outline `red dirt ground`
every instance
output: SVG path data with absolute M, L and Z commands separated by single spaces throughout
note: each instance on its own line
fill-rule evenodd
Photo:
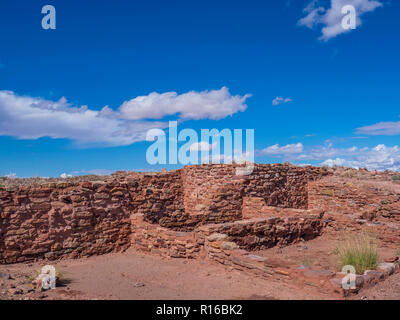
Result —
M 29 264 L 19 264 L 0 267 L 0 272 L 9 272 L 16 280 L 0 280 L 0 299 L 26 299 L 30 298 L 53 299 L 164 299 L 169 300 L 180 299 L 305 299 L 319 298 L 315 296 L 304 297 L 303 293 L 294 288 L 286 288 L 282 290 L 280 283 L 256 278 L 234 270 L 230 271 L 226 267 L 197 260 L 190 260 L 164 259 L 157 256 L 141 254 L 129 249 L 124 253 L 111 254 L 84 259 L 72 260 L 65 260 L 52 264 L 62 272 L 67 284 L 63 287 L 41 293 L 35 293 L 9 296 L 7 288 L 13 283 L 18 284 L 29 283 L 33 276 L 43 265 L 39 263 Z
M 155 255 L 143 254 L 131 249 L 123 253 L 118 253 L 75 260 L 62 260 L 52 264 L 61 272 L 64 285 L 54 290 L 43 292 L 34 292 L 19 294 L 10 294 L 9 290 L 22 285 L 28 287 L 32 279 L 45 263 L 21 264 L 9 265 L 0 267 L 0 273 L 9 273 L 15 280 L 0 279 L 0 299 L 160 299 L 164 300 L 187 299 L 258 299 L 266 300 L 277 299 L 331 299 L 332 297 L 311 291 L 306 288 L 300 289 L 288 282 L 258 278 L 215 263 L 198 260 L 165 259 Z M 282 248 L 274 248 L 254 253 L 259 255 L 279 257 L 280 259 L 313 266 L 325 269 L 336 270 L 334 250 L 336 241 L 325 237 L 321 237 L 314 240 Z M 400 299 L 400 274 L 393 276 L 371 289 L 365 290 L 359 295 L 351 299 Z M 393 249 L 380 247 L 379 254 L 383 258 L 393 255 Z

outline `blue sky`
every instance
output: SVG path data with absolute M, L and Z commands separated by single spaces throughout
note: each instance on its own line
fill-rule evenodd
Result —
M 164 127 L 169 120 L 179 120 L 179 129 L 255 129 L 256 162 L 271 163 L 289 161 L 298 164 L 331 165 L 336 164 L 382 170 L 387 169 L 400 170 L 400 114 L 398 101 L 400 66 L 400 5 L 399 1 L 345 0 L 191 1 L 87 1 L 19 1 L 3 0 L 0 6 L 0 176 L 14 173 L 19 177 L 73 175 L 108 172 L 119 170 L 159 170 L 161 166 L 171 170 L 174 165 L 152 166 L 146 162 L 146 150 L 150 144 L 143 139 L 147 130 L 154 127 Z M 336 9 L 343 4 L 354 4 L 359 19 L 355 30 L 345 32 L 337 27 L 342 18 Z M 42 7 L 48 3 L 56 8 L 56 30 L 45 30 L 41 27 Z

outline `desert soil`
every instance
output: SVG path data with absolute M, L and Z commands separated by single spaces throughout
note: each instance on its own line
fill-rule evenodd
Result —
M 129 250 L 123 253 L 118 253 L 75 260 L 65 260 L 53 263 L 57 270 L 61 271 L 65 284 L 61 287 L 42 293 L 34 293 L 10 295 L 8 291 L 10 286 L 28 286 L 32 278 L 43 265 L 42 263 L 6 265 L 0 267 L 0 273 L 8 273 L 15 279 L 11 280 L 0 279 L 0 298 L 5 299 L 130 299 L 161 299 L 165 300 L 182 299 L 281 299 L 290 299 L 319 298 L 315 296 L 304 297 L 304 293 L 300 292 L 295 288 L 287 288 L 283 291 L 280 283 L 252 277 L 234 270 L 230 270 L 225 267 L 198 260 L 188 260 L 166 259 L 156 256 L 138 253 L 133 250 Z
M 122 253 L 116 253 L 73 260 L 63 260 L 51 263 L 62 275 L 63 285 L 53 290 L 42 292 L 28 292 L 33 278 L 46 263 L 42 262 L 0 266 L 0 274 L 10 274 L 12 279 L 0 278 L 0 299 L 158 299 L 166 300 L 183 299 L 256 299 L 268 300 L 295 299 L 331 299 L 330 296 L 299 288 L 286 281 L 272 280 L 255 277 L 218 264 L 199 260 L 190 260 L 168 259 L 155 255 L 139 253 L 132 249 Z M 331 270 L 335 270 L 335 256 L 333 252 L 336 241 L 325 236 L 311 241 L 295 244 L 287 247 L 265 250 L 255 253 L 260 255 L 278 257 L 285 260 Z M 400 299 L 400 273 L 393 276 L 371 289 L 363 290 L 361 294 L 351 299 Z M 383 259 L 394 254 L 392 248 L 380 248 L 379 253 Z M 23 293 L 15 293 L 15 288 L 24 288 Z

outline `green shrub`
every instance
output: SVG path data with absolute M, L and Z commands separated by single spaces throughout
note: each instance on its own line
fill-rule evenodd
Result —
M 396 181 L 400 181 L 400 174 L 398 175 L 392 176 L 392 180 Z
M 363 274 L 367 270 L 371 270 L 375 269 L 378 263 L 379 258 L 377 250 L 377 243 L 376 239 L 366 234 L 362 234 L 350 237 L 348 236 L 343 238 L 340 242 L 336 250 L 338 257 L 338 264 L 341 270 L 343 266 L 350 265 L 355 268 L 357 274 Z

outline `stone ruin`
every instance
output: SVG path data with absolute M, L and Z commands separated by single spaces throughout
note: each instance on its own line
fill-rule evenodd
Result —
M 361 170 L 347 171 L 314 167 L 298 167 L 288 164 L 256 164 L 252 175 L 240 176 L 236 175 L 239 165 L 203 165 L 187 166 L 178 170 L 155 173 L 118 173 L 107 178 L 103 177 L 97 181 L 92 176 L 79 181 L 73 179 L 28 185 L 15 183 L 8 187 L 0 187 L 0 265 L 31 261 L 86 257 L 125 250 L 130 248 L 171 258 L 202 259 L 214 261 L 235 270 L 292 284 L 301 289 L 307 287 L 326 295 L 347 295 L 373 285 L 400 271 L 399 257 L 389 263 L 380 263 L 375 271 L 368 270 L 362 275 L 357 275 L 356 290 L 343 290 L 342 283 L 343 273 L 324 269 L 312 269 L 278 257 L 257 255 L 256 251 L 279 246 L 286 246 L 297 242 L 310 240 L 323 234 L 336 236 L 342 231 L 359 233 L 371 229 L 377 231 L 380 240 L 390 246 L 397 245 L 400 238 L 400 190 L 387 190 L 388 173 L 379 174 Z M 360 177 L 350 182 L 348 175 Z
M 287 164 L 279 165 L 256 164 L 252 174 L 247 176 L 236 176 L 237 165 L 196 165 L 173 171 L 156 173 L 133 173 L 116 176 L 108 181 L 60 182 L 42 184 L 38 186 L 24 186 L 9 188 L 0 188 L 0 264 L 6 264 L 43 259 L 76 258 L 125 250 L 129 247 L 158 253 L 170 257 L 194 258 L 206 255 L 216 260 L 225 258 L 224 254 L 217 251 L 216 244 L 219 240 L 224 246 L 252 250 L 289 244 L 302 239 L 311 239 L 319 235 L 323 226 L 323 212 L 319 210 L 308 210 L 308 182 L 329 174 L 325 168 L 298 167 Z M 208 244 L 215 237 L 213 253 Z

